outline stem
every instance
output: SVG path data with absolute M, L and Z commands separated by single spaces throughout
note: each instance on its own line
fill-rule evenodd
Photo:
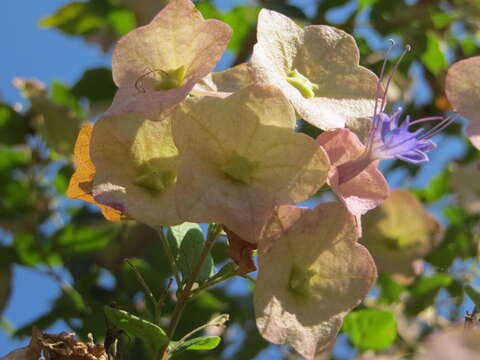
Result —
M 141 274 L 132 262 L 128 259 L 124 259 L 124 262 L 128 264 L 131 267 L 135 274 L 138 281 L 141 285 L 143 288 L 145 293 L 149 298 L 153 306 L 155 323 L 158 324 L 160 318 L 159 313 L 159 304 L 148 285 Z
M 168 336 L 171 340 L 173 338 L 186 304 L 190 297 L 191 290 L 201 270 L 201 269 L 215 242 L 223 230 L 220 224 L 211 224 L 208 229 L 208 235 L 201 254 L 198 261 L 188 278 L 184 288 L 179 288 L 177 293 L 178 299 L 170 323 L 167 333 Z M 168 352 L 168 344 L 161 351 L 160 359 L 167 360 L 169 355 Z
M 223 327 L 225 327 L 225 321 L 226 323 L 229 319 L 229 315 L 227 314 L 222 314 L 218 316 L 211 320 L 207 323 L 200 326 L 188 333 L 179 340 L 177 346 L 171 349 L 171 353 L 172 352 L 178 348 L 185 341 L 190 337 L 196 333 L 210 326 Z
M 211 287 L 219 283 L 236 276 L 241 276 L 238 271 L 238 267 L 232 271 L 232 272 L 224 274 L 224 275 L 214 279 L 213 281 L 210 281 L 200 286 L 193 290 L 190 294 L 190 298 L 197 296 L 200 292 L 210 288 Z
M 182 283 L 181 283 L 179 275 L 179 271 L 174 257 L 170 247 L 163 231 L 163 226 L 156 230 L 162 242 L 164 249 L 172 270 L 173 274 L 174 275 L 177 287 L 178 288 L 180 289 Z

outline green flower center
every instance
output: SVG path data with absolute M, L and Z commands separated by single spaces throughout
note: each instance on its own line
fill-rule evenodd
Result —
M 239 155 L 235 152 L 230 156 L 222 167 L 222 171 L 231 179 L 235 181 L 246 185 L 250 184 L 255 173 L 258 167 L 258 162 L 251 160 L 243 156 Z
M 154 84 L 154 88 L 156 91 L 165 90 L 169 90 L 175 88 L 181 87 L 184 83 L 186 72 L 186 66 L 180 66 L 179 68 L 171 70 L 165 71 L 158 71 L 157 73 L 160 77 L 160 79 L 156 80 Z
M 148 166 L 144 166 L 139 169 L 136 177 L 134 181 L 135 184 L 147 190 L 155 192 L 159 192 L 163 191 L 171 185 L 176 182 L 176 173 L 171 170 L 164 170 Z
M 295 69 L 288 73 L 286 80 L 293 86 L 300 91 L 301 94 L 306 98 L 311 98 L 315 96 L 315 91 L 319 91 L 319 86 L 316 84 L 311 82 L 310 80 Z
M 310 297 L 313 290 L 318 277 L 318 273 L 313 270 L 309 269 L 302 268 L 296 265 L 293 265 L 290 274 L 288 285 L 290 292 L 295 295 L 301 297 Z

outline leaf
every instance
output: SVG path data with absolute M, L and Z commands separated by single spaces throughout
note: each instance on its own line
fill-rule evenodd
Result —
M 169 339 L 163 329 L 156 325 L 148 321 L 139 318 L 123 310 L 116 309 L 109 306 L 105 306 L 104 309 L 105 314 L 110 325 L 125 331 L 130 335 L 142 339 L 151 349 L 154 353 L 158 352 L 160 348 L 169 342 Z
M 378 297 L 378 302 L 384 304 L 390 304 L 395 302 L 399 300 L 401 295 L 404 290 L 405 292 L 405 287 L 395 281 L 386 273 L 381 273 L 379 276 L 378 283 L 381 287 L 381 294 L 379 298 Z
M 443 11 L 441 12 L 435 12 L 430 15 L 435 29 L 441 29 L 452 23 L 455 19 L 455 16 L 451 14 L 453 13 Z
M 426 35 L 427 45 L 425 52 L 421 55 L 421 59 L 423 63 L 428 70 L 435 75 L 439 75 L 441 71 L 446 69 L 448 65 L 445 55 L 441 48 L 440 44 L 440 40 L 436 34 L 432 31 L 428 31 Z
M 221 20 L 231 26 L 235 30 L 228 45 L 228 49 L 234 53 L 238 53 L 242 48 L 247 38 L 250 34 L 256 24 L 258 14 L 261 8 L 258 6 L 250 6 L 238 6 L 221 16 L 220 20 Z
M 362 349 L 377 350 L 384 349 L 390 346 L 395 340 L 397 336 L 396 321 L 392 312 L 383 310 L 371 309 L 366 309 L 349 313 L 345 318 L 343 326 L 343 330 L 349 335 L 354 345 Z
M 50 97 L 53 103 L 66 106 L 73 110 L 77 116 L 81 116 L 81 109 L 79 105 L 78 100 L 71 90 L 66 85 L 62 83 L 57 81 L 53 81 L 51 85 L 51 92 Z
M 379 0 L 359 0 L 359 10 L 363 10 L 364 8 L 377 2 Z
M 0 104 L 0 143 L 7 145 L 14 145 L 26 142 L 25 141 L 25 137 L 29 130 L 29 126 L 28 122 L 24 116 L 22 116 L 12 108 L 4 104 Z
M 170 346 L 172 350 L 171 355 L 177 355 L 182 352 L 188 350 L 210 350 L 214 349 L 219 345 L 221 341 L 221 337 L 217 336 L 203 336 L 199 337 L 185 341 L 178 345 L 178 342 L 171 342 L 169 346 Z
M 78 97 L 85 97 L 91 102 L 101 102 L 106 101 L 110 102 L 117 90 L 112 78 L 111 70 L 104 68 L 96 68 L 85 71 L 82 77 L 71 89 L 73 94 Z
M 66 164 L 59 169 L 55 177 L 52 182 L 53 185 L 57 192 L 62 195 L 65 194 L 68 188 L 69 180 L 73 174 L 73 170 L 71 165 L 70 164 Z
M 468 285 L 464 287 L 465 292 L 470 298 L 473 302 L 477 308 L 480 308 L 480 293 L 471 286 L 469 285 Z
M 113 234 L 112 229 L 107 223 L 99 226 L 81 226 L 72 223 L 60 230 L 53 238 L 53 248 L 57 251 L 64 255 L 72 257 L 86 256 L 102 250 L 110 240 Z
M 62 7 L 54 14 L 46 17 L 40 20 L 39 26 L 43 27 L 56 28 L 67 34 L 74 35 L 85 35 L 103 27 L 105 23 L 105 20 L 91 11 L 93 10 L 89 8 L 89 3 L 85 2 L 71 2 Z
M 192 228 L 186 232 L 181 242 L 178 254 L 178 263 L 184 279 L 187 279 L 200 259 L 201 254 L 204 247 L 205 240 L 202 231 L 199 229 Z M 213 259 L 210 254 L 208 254 L 203 266 L 200 271 L 196 280 L 198 282 L 204 282 L 211 276 L 214 270 L 214 266 Z
M 134 29 L 136 26 L 135 14 L 131 11 L 126 9 L 115 9 L 108 14 L 108 19 L 110 23 L 113 27 L 117 35 L 123 35 Z
M 430 184 L 423 189 L 419 190 L 410 190 L 424 203 L 431 203 L 435 202 L 439 200 L 444 196 L 452 192 L 452 188 L 450 184 L 451 176 L 451 171 L 447 168 L 445 168 L 442 173 L 431 180 Z
M 197 223 L 185 222 L 182 224 L 170 227 L 167 232 L 167 240 L 174 254 L 178 254 L 178 252 L 181 246 L 182 242 L 186 235 L 190 230 L 196 230 L 202 233 L 201 227 Z

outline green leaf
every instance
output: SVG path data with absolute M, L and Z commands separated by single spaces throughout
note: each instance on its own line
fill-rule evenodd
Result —
M 441 29 L 452 23 L 455 19 L 455 16 L 450 12 L 435 12 L 430 15 L 435 29 Z
M 475 55 L 477 49 L 477 45 L 475 37 L 469 36 L 467 37 L 466 37 L 460 41 L 460 45 L 465 56 L 470 57 L 474 55 Z
M 439 200 L 444 196 L 453 192 L 453 190 L 450 184 L 450 179 L 451 171 L 446 167 L 441 174 L 431 180 L 430 184 L 423 189 L 420 190 L 416 189 L 410 190 L 424 203 L 431 203 L 435 202 Z
M 86 256 L 102 250 L 113 236 L 110 224 L 104 224 L 97 226 L 80 226 L 72 223 L 57 232 L 53 239 L 53 249 L 65 256 Z
M 132 11 L 125 9 L 115 9 L 108 14 L 108 19 L 110 23 L 114 29 L 117 35 L 123 35 L 134 29 L 136 26 L 136 21 L 134 13 Z
M 358 347 L 365 350 L 378 350 L 388 348 L 395 340 L 397 335 L 395 318 L 392 312 L 383 310 L 371 309 L 366 309 L 349 313 L 345 318 L 343 326 L 343 330 L 349 335 L 353 344 Z
M 378 300 L 379 303 L 386 304 L 391 304 L 399 300 L 401 294 L 405 291 L 405 287 L 393 280 L 388 274 L 384 273 L 379 273 L 378 283 L 381 288 L 381 294 Z
M 113 81 L 111 70 L 106 68 L 96 68 L 85 71 L 82 77 L 71 89 L 73 94 L 78 97 L 85 97 L 91 102 L 110 102 L 112 99 L 116 91 L 116 87 Z
M 62 195 L 65 194 L 69 184 L 69 181 L 73 173 L 72 165 L 68 164 L 63 166 L 58 170 L 58 171 L 55 177 L 52 182 L 53 185 L 57 192 Z
M 100 16 L 94 13 L 87 2 L 71 2 L 59 9 L 55 14 L 46 17 L 40 20 L 39 25 L 42 27 L 56 28 L 67 34 L 74 35 L 86 35 L 103 27 L 106 21 Z
M 216 348 L 220 343 L 222 339 L 218 336 L 203 336 L 184 341 L 180 344 L 177 342 L 171 342 L 169 346 L 172 350 L 171 351 L 171 355 L 177 355 L 182 352 L 188 350 L 212 350 Z
M 373 4 L 377 2 L 379 0 L 359 0 L 359 10 L 362 10 L 368 6 Z
M 158 353 L 159 349 L 169 342 L 169 339 L 162 328 L 148 321 L 139 318 L 123 310 L 120 310 L 109 306 L 105 306 L 104 309 L 105 314 L 110 325 L 122 330 L 123 330 L 131 336 L 141 338 L 153 352 Z
M 53 81 L 51 85 L 51 92 L 50 97 L 53 103 L 66 106 L 73 110 L 77 116 L 81 116 L 81 109 L 79 105 L 78 100 L 71 90 L 64 84 L 58 81 Z
M 221 20 L 231 26 L 235 30 L 228 45 L 228 50 L 237 53 L 242 49 L 245 41 L 250 34 L 256 24 L 258 14 L 261 8 L 257 6 L 248 6 L 238 6 L 221 16 Z
M 442 287 L 446 287 L 450 285 L 453 280 L 451 276 L 447 274 L 442 273 L 438 273 L 428 277 L 424 276 L 417 278 L 411 287 L 411 296 L 417 296 L 424 295 L 430 292 L 435 291 Z
M 476 307 L 480 309 L 480 292 L 479 292 L 472 287 L 468 285 L 464 287 L 465 292 L 470 298 L 472 300 Z
M 25 142 L 25 138 L 29 130 L 29 125 L 27 119 L 12 108 L 4 104 L 0 104 L 0 143 L 7 145 L 15 145 L 20 144 Z
M 205 240 L 200 225 L 193 223 L 184 223 L 180 225 L 171 227 L 167 233 L 167 240 L 177 261 L 179 268 L 183 275 L 183 279 L 187 279 L 190 274 L 199 260 L 204 246 Z M 212 274 L 214 270 L 214 264 L 213 259 L 209 253 L 206 259 L 203 266 L 198 275 L 196 281 L 201 282 L 206 281 Z
M 421 55 L 421 59 L 423 63 L 428 70 L 435 75 L 439 75 L 442 71 L 446 69 L 448 65 L 446 58 L 441 48 L 440 44 L 440 40 L 436 34 L 432 31 L 428 31 L 426 35 L 427 45 L 425 52 Z

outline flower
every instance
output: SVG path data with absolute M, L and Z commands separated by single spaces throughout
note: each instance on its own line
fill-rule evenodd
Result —
M 359 217 L 380 204 L 388 197 L 389 190 L 388 185 L 381 172 L 377 168 L 378 162 L 373 162 L 363 169 L 358 175 L 343 183 L 339 184 L 339 168 L 345 163 L 358 158 L 365 151 L 365 147 L 354 133 L 347 129 L 338 129 L 333 131 L 321 133 L 316 140 L 326 151 L 329 157 L 332 166 L 329 174 L 328 183 L 350 212 L 352 215 Z
M 315 209 L 292 207 L 279 207 L 279 217 L 284 232 L 273 238 L 264 238 L 259 241 L 258 260 L 259 269 L 254 296 L 254 305 L 257 327 L 264 338 L 276 344 L 289 344 L 308 360 L 312 359 L 326 348 L 332 345 L 341 326 L 343 317 L 365 297 L 376 280 L 376 268 L 373 260 L 366 248 L 357 243 L 357 232 L 355 219 L 342 204 L 333 202 L 319 204 Z
M 381 98 L 377 96 L 374 109 L 372 127 L 367 141 L 365 150 L 361 156 L 338 167 L 339 175 L 339 184 L 345 183 L 360 173 L 375 160 L 390 159 L 397 159 L 416 164 L 428 161 L 429 159 L 426 152 L 433 150 L 436 146 L 430 139 L 444 129 L 454 121 L 454 117 L 445 118 L 439 117 L 427 117 L 410 122 L 410 117 L 407 115 L 404 121 L 400 123 L 402 112 L 401 107 L 391 116 L 381 112 L 385 104 L 389 85 L 398 66 L 404 55 L 411 49 L 408 45 L 395 65 L 392 74 L 388 79 L 386 88 Z M 410 127 L 430 121 L 439 121 L 435 126 L 427 130 L 424 127 L 410 132 Z M 386 63 L 388 59 L 388 55 L 394 44 L 392 40 L 392 44 L 387 52 L 380 76 L 377 86 L 377 95 L 380 90 Z
M 112 72 L 114 81 L 119 89 L 107 114 L 116 115 L 127 112 L 161 111 L 176 105 L 185 98 L 197 82 L 208 74 L 222 55 L 231 36 L 231 28 L 223 22 L 213 19 L 205 20 L 190 0 L 172 0 L 167 5 L 148 25 L 135 29 L 120 39 L 115 49 L 112 60 Z
M 392 190 L 388 199 L 379 207 L 366 214 L 363 218 L 363 235 L 360 242 L 368 248 L 375 260 L 379 271 L 389 273 L 395 276 L 397 280 L 408 281 L 414 277 L 422 268 L 422 257 L 431 251 L 443 238 L 443 230 L 439 222 L 425 210 L 421 202 L 413 195 L 407 191 L 397 190 Z
M 93 125 L 84 125 L 80 130 L 75 144 L 74 153 L 74 157 L 77 167 L 70 180 L 66 194 L 68 198 L 86 201 L 97 205 L 106 219 L 112 221 L 119 221 L 126 218 L 119 209 L 97 203 L 92 195 L 93 182 L 96 171 L 95 167 L 91 160 L 89 148 L 91 140 L 91 136 L 93 129 Z
M 249 64 L 253 75 L 257 81 L 278 87 L 293 105 L 298 115 L 306 121 L 323 130 L 341 128 L 356 118 L 369 115 L 375 99 L 375 86 L 377 78 L 371 71 L 359 65 L 359 51 L 353 37 L 343 31 L 329 26 L 319 25 L 308 26 L 303 29 L 287 17 L 274 11 L 262 9 L 259 14 L 257 30 L 257 43 L 254 47 L 252 58 Z
M 293 108 L 278 88 L 258 83 L 241 90 L 226 98 L 212 97 L 192 98 L 179 105 L 172 122 L 173 135 L 179 154 L 179 158 L 176 203 L 179 212 L 186 221 L 221 223 L 246 241 L 256 242 L 265 223 L 276 205 L 296 203 L 307 199 L 325 183 L 329 167 L 328 157 L 323 148 L 308 136 L 294 131 L 296 124 Z
M 446 94 L 449 101 L 457 111 L 469 121 L 467 129 L 467 134 L 475 147 L 480 150 L 480 117 L 479 113 L 480 91 L 480 56 L 476 56 L 455 63 L 449 68 L 446 79 Z
M 175 186 L 177 179 L 177 166 L 178 152 L 173 142 L 171 131 L 171 118 L 168 111 L 161 116 L 147 118 L 144 114 L 136 113 L 130 113 L 114 116 L 104 116 L 94 125 L 90 146 L 90 153 L 92 161 L 96 169 L 93 185 L 92 193 L 96 201 L 119 210 L 138 221 L 154 227 L 161 225 L 172 226 L 183 222 L 176 211 L 175 200 Z

